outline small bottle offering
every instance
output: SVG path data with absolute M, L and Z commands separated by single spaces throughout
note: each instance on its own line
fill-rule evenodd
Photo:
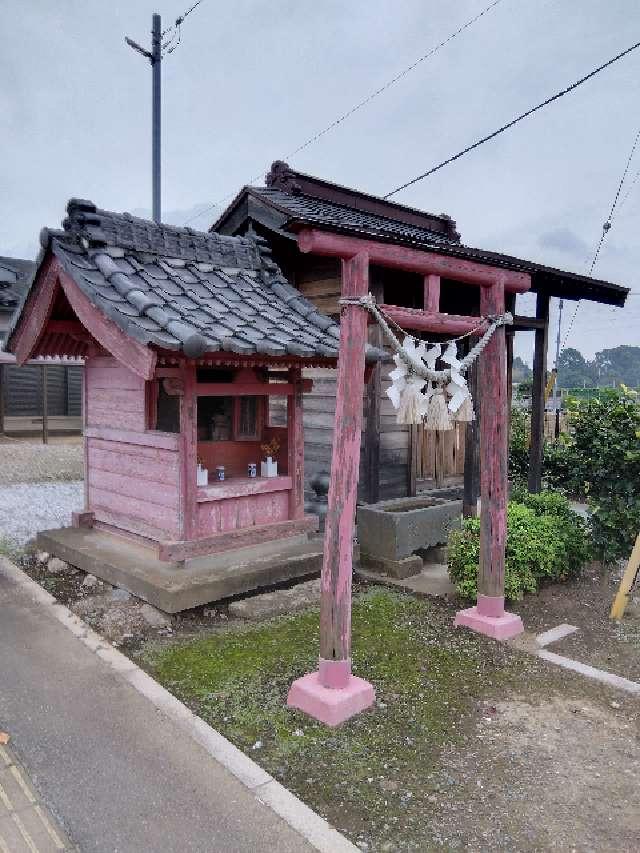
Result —
M 224 481 L 225 479 L 225 467 L 223 466 L 217 466 L 216 469 L 216 479 L 219 481 Z
M 256 478 L 257 474 L 257 463 L 249 463 L 248 466 L 248 477 L 251 478 Z

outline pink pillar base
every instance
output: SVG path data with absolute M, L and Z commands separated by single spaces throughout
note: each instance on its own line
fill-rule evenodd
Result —
M 504 597 L 491 597 L 479 595 L 476 606 L 457 612 L 454 625 L 467 627 L 474 631 L 499 640 L 509 639 L 520 634 L 525 630 L 521 619 L 518 615 L 504 612 Z
M 360 712 L 372 706 L 375 701 L 375 690 L 369 682 L 350 674 L 350 661 L 320 661 L 319 671 L 308 674 L 298 679 L 292 684 L 288 694 L 287 705 L 303 712 L 325 724 L 334 727 L 339 725 Z

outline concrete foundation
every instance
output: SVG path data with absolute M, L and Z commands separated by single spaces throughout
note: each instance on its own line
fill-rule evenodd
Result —
M 41 532 L 37 537 L 38 548 L 62 559 L 74 566 L 114 585 L 121 587 L 165 612 L 172 613 L 292 579 L 311 576 L 320 572 L 322 564 L 322 543 L 321 539 L 309 540 L 305 534 L 254 546 L 192 559 L 181 563 L 170 563 L 158 560 L 152 549 L 104 531 L 84 528 L 63 528 Z

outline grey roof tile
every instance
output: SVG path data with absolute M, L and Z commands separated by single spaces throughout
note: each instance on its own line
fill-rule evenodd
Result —
M 335 358 L 339 328 L 289 284 L 271 260 L 265 243 L 249 237 L 230 237 L 167 226 L 98 209 L 88 201 L 71 200 L 63 232 L 48 232 L 46 240 L 66 271 L 91 301 L 130 336 L 143 343 L 165 349 L 182 350 L 191 358 L 222 349 L 231 353 L 314 358 Z

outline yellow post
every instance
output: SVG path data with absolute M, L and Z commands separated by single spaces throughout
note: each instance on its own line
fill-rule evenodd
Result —
M 624 612 L 630 593 L 632 587 L 640 570 L 640 533 L 636 540 L 617 594 L 611 609 L 610 618 L 617 620 L 623 619 Z

